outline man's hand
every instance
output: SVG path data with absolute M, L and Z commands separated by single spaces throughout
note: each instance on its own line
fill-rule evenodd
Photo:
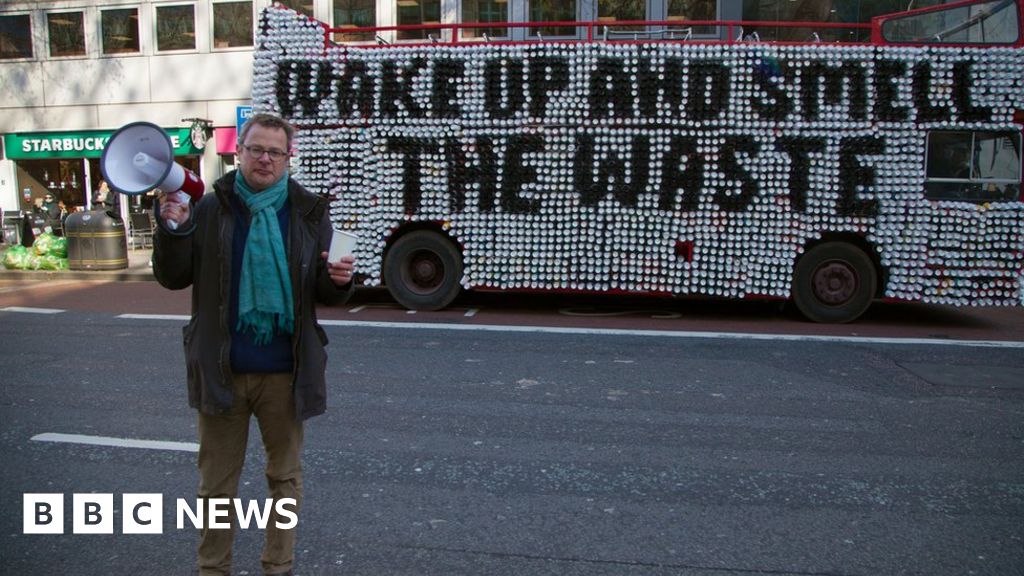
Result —
M 343 257 L 337 262 L 327 262 L 328 274 L 335 285 L 339 287 L 346 285 L 353 279 L 355 265 L 354 267 L 355 258 L 351 254 Z M 326 251 L 321 253 L 321 257 L 327 260 L 328 254 Z
M 190 205 L 188 200 L 188 196 L 182 193 L 176 193 L 163 196 L 160 200 L 160 216 L 170 228 L 175 229 L 185 223 L 190 218 Z

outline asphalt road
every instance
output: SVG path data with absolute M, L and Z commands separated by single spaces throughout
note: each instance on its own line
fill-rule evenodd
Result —
M 321 318 L 334 321 L 515 325 L 609 329 L 675 331 L 707 333 L 741 333 L 942 340 L 989 340 L 1024 342 L 1024 307 L 951 307 L 913 303 L 876 301 L 857 322 L 837 325 L 816 324 L 803 320 L 791 307 L 782 302 L 660 298 L 638 296 L 558 293 L 467 292 L 443 311 L 411 313 L 396 304 L 383 288 L 359 288 L 347 304 L 318 310 Z M 38 307 L 119 314 L 127 312 L 146 314 L 189 314 L 191 290 L 167 291 L 153 281 L 89 281 L 66 279 L 56 272 L 49 277 L 18 278 L 16 274 L 0 272 L 0 309 L 11 307 Z
M 591 331 L 510 331 L 330 322 L 330 410 L 307 425 L 305 460 L 306 502 L 299 522 L 298 575 L 638 575 L 823 574 L 1018 575 L 1024 572 L 1024 356 L 1019 345 L 949 345 L 938 341 L 809 340 Z M 111 312 L 77 309 L 52 315 L 0 310 L 0 455 L 6 492 L 0 503 L 0 572 L 7 574 L 190 574 L 194 560 L 195 531 L 175 528 L 174 500 L 194 500 L 196 476 L 193 452 L 36 441 L 40 434 L 57 433 L 107 438 L 195 442 L 194 416 L 186 406 L 179 319 L 122 318 Z M 114 535 L 72 535 L 70 517 L 64 535 L 22 535 L 23 493 L 63 493 L 69 517 L 73 492 L 112 493 L 116 503 Z M 120 498 L 124 493 L 160 493 L 164 499 L 163 535 L 122 535 Z M 261 531 L 240 531 L 235 552 L 237 574 L 258 574 Z M 258 433 L 253 430 L 241 498 L 264 497 Z M 130 308 L 132 301 L 117 297 L 96 307 Z

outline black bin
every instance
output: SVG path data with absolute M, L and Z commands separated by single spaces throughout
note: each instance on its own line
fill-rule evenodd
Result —
M 70 270 L 113 270 L 124 269 L 128 267 L 127 243 L 123 221 L 109 212 L 98 210 L 72 213 L 68 216 L 65 223 L 65 235 L 67 239 L 68 264 Z

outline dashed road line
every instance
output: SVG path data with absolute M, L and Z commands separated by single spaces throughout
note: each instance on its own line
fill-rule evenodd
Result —
M 115 317 L 121 319 L 131 319 L 154 320 L 171 320 L 188 321 L 191 317 L 187 315 L 159 314 L 122 314 Z
M 41 308 L 12 306 L 10 307 L 0 308 L 0 312 L 32 313 L 37 314 L 57 314 L 65 312 L 67 310 L 61 309 Z
M 198 452 L 199 445 L 195 443 L 168 441 L 132 439 L 98 436 L 58 433 L 42 433 L 32 437 L 31 441 L 65 443 L 100 446 L 156 450 Z

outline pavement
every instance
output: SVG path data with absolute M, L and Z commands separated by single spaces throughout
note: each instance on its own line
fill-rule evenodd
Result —
M 89 270 L 37 271 L 15 270 L 7 269 L 0 264 L 0 280 L 86 280 L 109 281 L 155 281 L 150 264 L 152 249 L 128 249 L 128 268 L 116 270 Z M 9 245 L 0 243 L 0 258 Z

